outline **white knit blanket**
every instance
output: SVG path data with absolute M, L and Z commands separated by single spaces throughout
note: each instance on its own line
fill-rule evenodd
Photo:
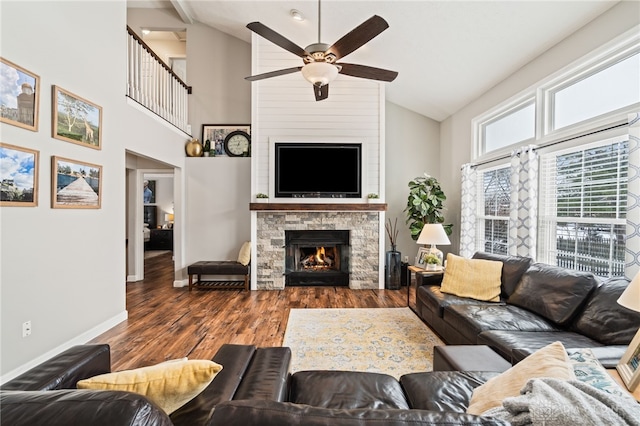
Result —
M 516 426 L 524 425 L 547 426 L 601 425 L 614 426 L 640 426 L 640 405 L 632 397 L 614 395 L 600 390 L 592 386 L 576 380 L 568 381 L 548 378 L 530 379 L 522 390 L 520 396 L 505 399 L 502 406 L 487 411 L 482 415 L 495 417 L 507 421 Z

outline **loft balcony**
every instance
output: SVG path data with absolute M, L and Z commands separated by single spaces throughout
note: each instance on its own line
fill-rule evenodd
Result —
M 128 55 L 127 96 L 184 132 L 188 134 L 188 96 L 191 92 L 191 88 L 162 61 L 153 51 L 131 28 L 127 25 L 128 39 Z

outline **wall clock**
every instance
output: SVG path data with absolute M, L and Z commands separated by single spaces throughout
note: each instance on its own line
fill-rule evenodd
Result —
M 250 135 L 244 131 L 238 130 L 230 133 L 225 137 L 224 142 L 224 149 L 228 156 L 237 157 L 249 156 L 250 144 Z

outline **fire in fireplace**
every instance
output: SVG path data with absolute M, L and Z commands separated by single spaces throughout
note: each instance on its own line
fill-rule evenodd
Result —
M 285 263 L 285 285 L 293 286 L 310 285 L 341 286 L 349 286 L 349 231 L 323 230 L 311 230 L 293 231 L 285 231 L 285 248 L 286 252 Z

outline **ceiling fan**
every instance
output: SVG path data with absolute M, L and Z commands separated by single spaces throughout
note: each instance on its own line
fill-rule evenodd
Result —
M 280 47 L 302 58 L 305 65 L 297 67 L 288 68 L 247 77 L 245 79 L 249 81 L 255 81 L 301 71 L 305 79 L 312 83 L 316 102 L 328 98 L 329 83 L 335 79 L 339 73 L 355 77 L 390 82 L 397 78 L 398 72 L 363 65 L 335 62 L 361 47 L 390 26 L 381 16 L 374 15 L 330 46 L 321 42 L 320 0 L 318 0 L 318 43 L 311 44 L 304 49 L 294 43 L 258 21 L 247 24 L 247 28 Z

